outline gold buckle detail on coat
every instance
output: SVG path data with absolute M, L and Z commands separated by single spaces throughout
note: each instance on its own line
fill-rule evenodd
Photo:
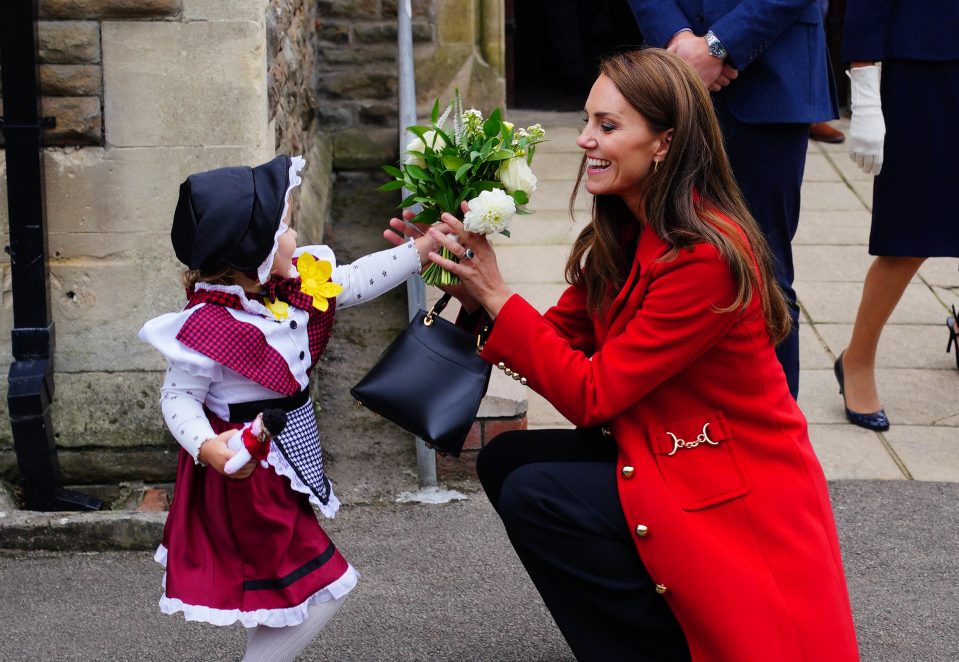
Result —
M 673 450 L 666 456 L 673 456 L 679 448 L 694 448 L 703 443 L 707 443 L 714 446 L 718 445 L 720 443 L 710 439 L 707 433 L 707 429 L 710 423 L 706 423 L 701 434 L 693 441 L 687 442 L 682 439 L 677 438 L 676 435 L 671 432 L 667 432 L 666 434 L 672 437 L 674 444 Z

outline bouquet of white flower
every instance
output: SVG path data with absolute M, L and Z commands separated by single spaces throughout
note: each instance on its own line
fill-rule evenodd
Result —
M 531 214 L 525 207 L 536 188 L 537 180 L 530 167 L 536 145 L 542 142 L 545 134 L 539 124 L 519 129 L 501 119 L 499 107 L 485 121 L 481 112 L 474 109 L 463 111 L 459 89 L 443 116 L 439 117 L 439 98 L 434 106 L 429 127 L 413 126 L 407 128 L 417 136 L 407 147 L 403 170 L 389 165 L 383 168 L 396 179 L 379 188 L 387 192 L 403 188 L 413 192 L 398 205 L 403 209 L 421 202 L 423 211 L 414 218 L 413 223 L 434 223 L 446 211 L 463 220 L 465 228 L 471 232 L 487 234 L 500 233 L 508 237 L 510 221 L 515 214 Z M 459 282 L 456 276 L 433 263 L 422 276 L 429 285 L 453 285 Z M 455 255 L 443 247 L 442 256 L 458 262 Z M 444 125 L 452 114 L 452 133 L 445 131 Z M 470 211 L 463 216 L 460 204 L 467 200 Z

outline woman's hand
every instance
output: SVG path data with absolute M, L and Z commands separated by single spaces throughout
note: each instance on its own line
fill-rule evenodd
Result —
M 419 223 L 415 224 L 409 222 L 416 216 L 411 210 L 404 210 L 402 215 L 404 219 L 394 218 L 390 220 L 390 227 L 406 236 L 412 236 L 420 257 L 422 272 L 432 264 L 428 254 L 439 250 L 441 246 L 439 242 L 429 231 L 430 225 Z M 448 293 L 460 301 L 467 313 L 472 314 L 480 305 L 470 297 L 463 284 L 450 286 L 438 286 L 443 292 Z M 389 230 L 384 230 L 384 236 L 388 241 L 397 246 L 402 245 L 407 241 L 404 237 Z
M 258 461 L 253 459 L 233 474 L 225 474 L 224 465 L 237 453 L 229 449 L 227 442 L 238 431 L 230 429 L 204 442 L 200 447 L 197 458 L 201 462 L 210 466 L 220 473 L 232 479 L 242 480 L 250 477 L 256 467 Z
M 440 219 L 448 227 L 434 226 L 429 229 L 429 234 L 461 259 L 459 263 L 443 258 L 436 252 L 430 252 L 428 256 L 431 260 L 455 275 L 460 279 L 467 295 L 484 308 L 494 320 L 513 293 L 506 284 L 498 269 L 495 253 L 485 235 L 468 232 L 460 221 L 450 214 L 444 213 Z M 454 233 L 463 243 L 458 243 L 447 236 L 448 231 Z M 467 248 L 473 251 L 473 257 L 469 259 L 464 258 Z M 464 201 L 463 206 L 464 211 L 468 211 L 468 206 Z

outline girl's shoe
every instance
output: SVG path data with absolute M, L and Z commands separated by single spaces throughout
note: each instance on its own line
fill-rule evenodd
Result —
M 953 304 L 952 309 L 953 317 L 948 317 L 946 322 L 949 330 L 950 336 L 947 346 L 947 353 L 949 353 L 954 345 L 956 346 L 956 358 L 957 368 L 959 368 L 959 335 L 956 330 L 956 323 L 957 315 L 955 306 Z
M 847 419 L 852 423 L 860 427 L 874 431 L 884 431 L 888 430 L 890 426 L 883 408 L 877 412 L 868 414 L 863 414 L 851 411 L 848 407 L 845 407 L 844 382 L 844 374 L 842 361 L 844 353 L 835 361 L 834 370 L 840 388 L 840 392 L 843 396 L 845 412 Z

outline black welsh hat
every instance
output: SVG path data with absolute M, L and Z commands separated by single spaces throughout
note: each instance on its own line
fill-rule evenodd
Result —
M 271 254 L 279 226 L 286 209 L 286 200 L 291 189 L 301 182 L 297 172 L 306 165 L 302 158 L 283 155 L 254 168 L 248 166 L 228 167 L 191 175 L 181 184 L 171 232 L 171 237 L 177 258 L 189 268 L 211 270 L 227 265 L 242 271 L 256 270 Z

